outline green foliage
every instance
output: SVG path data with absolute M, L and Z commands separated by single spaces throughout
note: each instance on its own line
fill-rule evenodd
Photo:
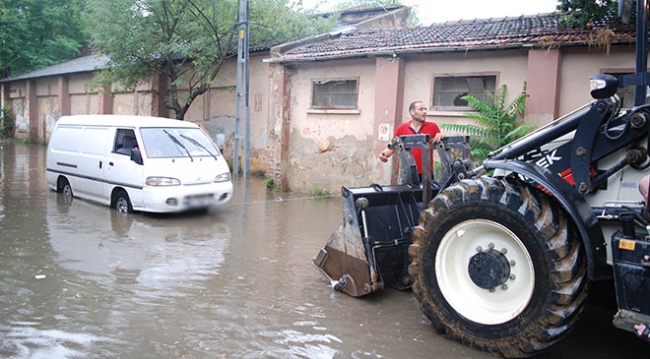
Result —
M 0 108 L 0 138 L 13 138 L 15 133 L 15 122 L 16 118 L 11 108 Z
M 249 40 L 252 47 L 262 47 L 273 46 L 307 37 L 329 32 L 338 24 L 338 18 L 334 16 L 326 17 L 318 16 L 314 10 L 305 10 L 299 7 L 299 11 L 291 10 L 295 2 L 288 0 L 251 0 L 250 5 L 250 17 Z
M 526 92 L 525 82 L 522 92 L 509 105 L 505 105 L 507 86 L 502 84 L 496 95 L 488 92 L 489 101 L 483 101 L 470 94 L 462 97 L 471 107 L 477 110 L 477 112 L 466 112 L 464 115 L 473 120 L 476 124 L 441 124 L 441 128 L 457 132 L 463 133 L 477 137 L 470 140 L 471 154 L 473 158 L 480 160 L 487 158 L 488 154 L 494 150 L 506 145 L 511 142 L 522 137 L 535 128 L 533 125 L 522 125 L 517 119 L 524 113 L 526 97 L 530 96 Z
M 324 188 L 321 188 L 317 186 L 314 191 L 316 197 L 330 197 L 330 193 L 328 189 Z
M 276 191 L 280 188 L 279 187 L 275 180 L 273 176 L 268 173 L 264 174 L 264 178 L 263 182 L 265 186 L 266 189 L 270 191 Z
M 122 84 L 125 88 L 131 88 L 151 80 L 153 75 L 162 74 L 170 84 L 170 92 L 167 97 L 159 93 L 168 108 L 175 112 L 177 119 L 182 120 L 195 99 L 207 91 L 216 78 L 225 60 L 231 57 L 236 57 L 239 34 L 238 19 L 239 9 L 238 0 L 168 0 L 146 1 L 120 0 L 87 0 L 88 6 L 86 21 L 90 28 L 94 45 L 111 58 L 110 69 L 101 74 L 101 82 Z M 267 47 L 295 39 L 329 31 L 335 23 L 336 19 L 325 20 L 312 18 L 307 14 L 289 10 L 289 0 L 253 0 L 249 5 L 249 47 Z M 181 86 L 189 90 L 178 90 Z
M 566 14 L 562 21 L 564 23 L 570 26 L 585 29 L 590 29 L 594 21 L 603 20 L 607 19 L 609 20 L 609 26 L 612 26 L 619 22 L 617 17 L 608 19 L 609 14 L 617 14 L 618 8 L 618 0 L 560 0 L 557 8 Z
M 84 33 L 80 15 L 84 10 L 85 0 L 0 0 L 0 56 L 0 78 L 18 75 L 22 73 L 52 65 L 72 58 L 79 53 L 80 48 L 86 43 L 86 37 Z

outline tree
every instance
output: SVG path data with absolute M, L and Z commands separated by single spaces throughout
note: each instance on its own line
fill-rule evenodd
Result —
M 87 42 L 79 16 L 84 8 L 84 0 L 0 0 L 0 78 L 16 75 L 36 69 L 49 66 L 72 58 L 79 53 L 80 48 Z
M 120 83 L 127 89 L 152 80 L 153 75 L 160 74 L 168 79 L 170 86 L 169 97 L 157 92 L 168 108 L 174 112 L 177 119 L 182 120 L 194 100 L 207 91 L 227 59 L 236 56 L 239 6 L 237 0 L 111 0 L 88 0 L 89 7 L 87 22 L 90 27 L 94 45 L 104 54 L 110 57 L 109 69 L 101 74 L 101 80 L 107 83 Z M 287 0 L 253 0 L 249 6 L 250 33 L 249 42 L 251 47 L 259 46 L 268 47 L 291 40 L 328 31 L 332 28 L 336 19 L 317 18 L 290 10 Z M 181 84 L 187 91 L 179 91 Z
M 442 128 L 479 137 L 472 140 L 470 145 L 472 157 L 481 160 L 487 158 L 489 153 L 513 141 L 522 137 L 533 129 L 534 125 L 524 125 L 519 122 L 519 118 L 524 112 L 527 96 L 525 83 L 521 93 L 506 107 L 505 103 L 507 87 L 504 83 L 495 94 L 487 92 L 490 101 L 484 101 L 471 94 L 463 96 L 462 100 L 466 101 L 468 105 L 477 110 L 477 112 L 467 112 L 463 114 L 472 120 L 477 124 L 441 124 Z
M 561 0 L 558 9 L 566 14 L 563 20 L 568 26 L 587 29 L 592 27 L 594 22 L 601 21 L 607 21 L 610 27 L 618 23 L 618 18 L 612 15 L 617 14 L 618 8 L 618 0 Z

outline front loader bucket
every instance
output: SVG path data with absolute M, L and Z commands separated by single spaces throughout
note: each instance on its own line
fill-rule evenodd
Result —
M 412 284 L 408 272 L 408 248 L 411 243 L 411 236 L 421 211 L 422 191 L 406 185 L 388 186 L 373 185 L 369 187 L 352 188 L 342 187 L 344 222 L 330 237 L 324 247 L 313 260 L 315 264 L 330 281 L 333 289 L 342 291 L 356 298 L 380 290 L 389 284 L 399 288 L 407 288 Z

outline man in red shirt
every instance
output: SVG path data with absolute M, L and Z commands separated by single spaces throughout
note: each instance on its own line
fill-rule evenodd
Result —
M 444 134 L 434 122 L 427 122 L 426 119 L 427 106 L 421 101 L 415 101 L 409 105 L 409 113 L 411 117 L 411 121 L 400 124 L 396 129 L 394 135 L 396 137 L 407 135 L 426 134 L 430 135 L 431 142 L 436 143 L 444 138 Z M 418 173 L 421 178 L 422 170 L 422 153 L 420 148 L 412 148 L 412 154 L 416 163 Z M 383 162 L 387 162 L 389 157 L 393 155 L 396 149 L 386 148 L 379 155 L 379 160 Z M 431 168 L 433 171 L 433 153 L 431 156 L 432 162 Z

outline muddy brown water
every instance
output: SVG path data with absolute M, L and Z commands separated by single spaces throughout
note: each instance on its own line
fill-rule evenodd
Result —
M 44 171 L 45 147 L 0 141 L 0 358 L 430 358 L 492 358 L 490 355 L 468 348 L 437 334 L 420 311 L 412 293 L 388 289 L 358 300 L 332 290 L 310 261 L 342 220 L 341 199 L 336 195 L 331 198 L 315 198 L 266 192 L 262 180 L 235 181 L 235 198 L 226 206 L 208 215 L 170 216 L 135 214 L 124 219 L 106 207 L 75 199 L 69 202 L 47 188 Z M 611 325 L 615 307 L 590 305 L 573 332 L 541 357 L 556 358 L 619 358 L 648 357 L 650 346 Z

